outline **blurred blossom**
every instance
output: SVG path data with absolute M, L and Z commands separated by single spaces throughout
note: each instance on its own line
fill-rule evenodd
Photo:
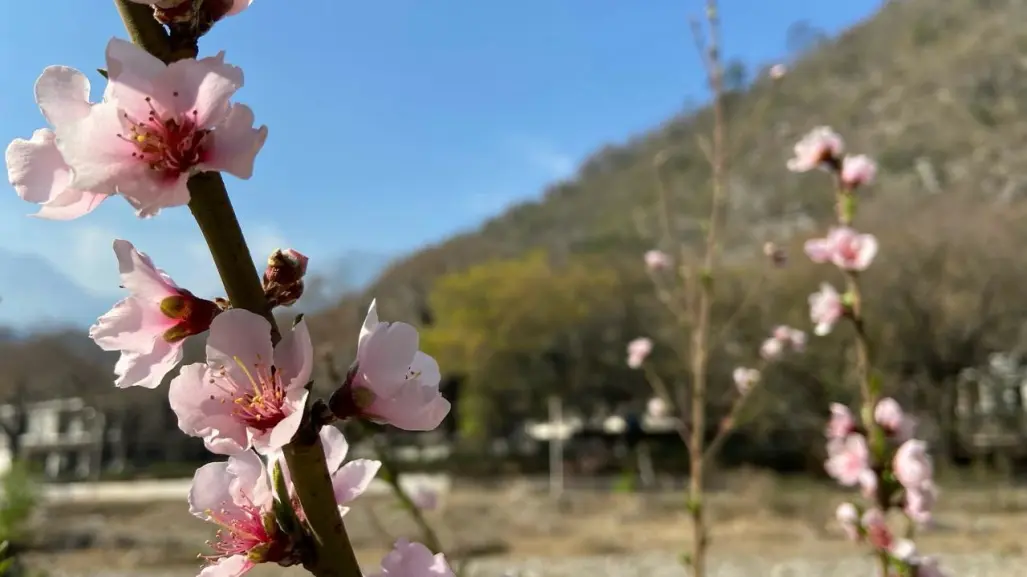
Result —
M 653 347 L 652 341 L 649 338 L 642 337 L 632 340 L 627 347 L 627 365 L 634 370 L 640 368 L 651 352 Z

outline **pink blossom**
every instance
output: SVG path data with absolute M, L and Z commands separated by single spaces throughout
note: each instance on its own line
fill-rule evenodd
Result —
M 247 8 L 252 2 L 252 0 L 207 0 L 207 3 L 215 7 L 212 11 L 218 17 L 237 14 Z M 185 4 L 192 4 L 187 0 L 129 0 L 136 3 L 149 5 L 166 10 L 175 8 Z
M 667 403 L 662 398 L 656 397 L 648 399 L 646 410 L 648 415 L 654 418 L 662 418 L 668 415 L 670 409 Z
M 787 164 L 789 170 L 795 172 L 807 172 L 828 163 L 837 162 L 844 150 L 844 143 L 840 136 L 829 127 L 821 126 L 814 129 L 800 140 L 794 147 L 794 158 L 790 159 Z
M 652 351 L 653 344 L 650 338 L 640 337 L 631 341 L 627 347 L 627 365 L 634 370 L 640 368 Z
M 885 433 L 901 442 L 908 440 L 912 435 L 915 428 L 915 421 L 904 413 L 899 403 L 892 398 L 888 397 L 880 400 L 875 407 L 874 416 L 874 420 L 884 429 Z
M 826 436 L 830 439 L 844 439 L 855 430 L 856 422 L 853 415 L 847 406 L 837 403 L 832 403 L 829 408 L 831 415 L 826 431 Z
M 221 527 L 210 544 L 214 553 L 205 557 L 209 564 L 200 573 L 200 577 L 236 577 L 247 572 L 257 563 L 285 561 L 289 553 L 289 539 L 277 529 L 273 511 L 273 492 L 264 462 L 252 451 L 245 451 L 224 461 L 206 464 L 195 472 L 189 494 L 189 506 L 191 514 Z
M 349 411 L 371 421 L 390 424 L 398 428 L 411 431 L 428 431 L 437 428 L 449 412 L 452 405 L 440 394 L 439 385 L 441 377 L 438 365 L 433 358 L 419 350 L 419 335 L 412 325 L 400 322 L 391 323 L 379 321 L 375 301 L 372 301 L 359 336 L 356 367 L 350 385 L 352 407 Z
M 393 550 L 382 559 L 380 572 L 370 574 L 368 577 L 456 577 L 453 571 L 449 566 L 444 555 L 440 553 L 433 555 L 431 551 L 421 543 L 411 542 L 405 539 L 398 539 L 394 545 Z
M 345 515 L 349 510 L 349 504 L 366 491 L 382 465 L 381 461 L 368 459 L 355 459 L 345 463 L 349 447 L 344 435 L 338 428 L 331 426 L 324 426 L 319 433 L 321 442 L 325 452 L 327 468 L 330 472 L 335 496 L 341 514 Z M 291 475 L 281 451 L 274 451 L 269 457 L 269 461 L 277 461 L 281 463 L 283 476 L 297 511 L 302 512 L 293 490 Z
M 848 189 L 852 190 L 860 186 L 865 186 L 872 183 L 877 173 L 877 166 L 875 162 L 866 155 L 858 155 L 854 156 L 846 156 L 842 162 L 841 179 L 842 184 Z
M 35 85 L 35 98 L 45 118 L 54 129 L 40 129 L 35 131 L 30 140 L 16 139 L 7 147 L 5 155 L 9 181 L 23 200 L 40 205 L 37 217 L 56 220 L 70 220 L 89 213 L 114 192 L 113 187 L 95 187 L 85 190 L 80 187 L 71 187 L 72 171 L 58 147 L 55 130 L 60 130 L 88 116 L 92 105 L 89 101 L 90 84 L 87 78 L 77 70 L 60 66 L 52 66 L 45 69 Z
M 813 262 L 820 263 L 831 262 L 843 270 L 856 271 L 863 271 L 871 264 L 878 250 L 878 244 L 876 238 L 869 234 L 861 234 L 848 227 L 834 227 L 825 238 L 808 240 L 805 244 L 805 252 Z
M 905 488 L 911 490 L 919 490 L 933 480 L 933 463 L 927 452 L 927 443 L 917 439 L 910 439 L 902 444 L 897 450 L 892 463 L 895 479 Z
M 760 356 L 764 359 L 769 361 L 779 359 L 783 355 L 784 349 L 784 345 L 781 340 L 772 337 L 765 340 L 760 347 Z
M 169 402 L 177 416 L 180 429 L 190 435 L 202 437 L 208 450 L 221 454 L 233 454 L 253 447 L 263 453 L 279 449 L 289 442 L 299 427 L 308 394 L 307 388 L 313 364 L 313 350 L 306 322 L 301 320 L 273 349 L 271 342 L 271 324 L 261 316 L 243 309 L 231 309 L 220 314 L 211 325 L 206 348 L 207 362 L 184 366 L 170 385 Z
M 140 386 L 152 389 L 160 385 L 167 374 L 182 361 L 185 338 L 206 331 L 219 311 L 213 302 L 194 297 L 189 291 L 179 288 L 169 276 L 155 266 L 146 254 L 138 252 L 129 241 L 115 240 L 113 245 L 118 261 L 122 286 L 129 290 L 130 295 L 117 303 L 90 328 L 89 335 L 103 350 L 122 352 L 115 366 L 116 387 Z
M 655 250 L 650 250 L 645 253 L 644 258 L 647 268 L 651 271 L 655 271 L 664 270 L 670 267 L 672 262 L 671 257 L 663 251 Z
M 904 510 L 907 516 L 916 523 L 921 526 L 928 526 L 932 522 L 934 506 L 937 500 L 937 488 L 932 481 L 926 481 L 919 487 L 915 489 L 905 489 L 905 497 Z
M 859 531 L 860 521 L 860 515 L 858 509 L 851 503 L 841 503 L 836 510 L 836 518 L 849 539 L 854 541 L 859 539 L 860 535 Z
M 255 158 L 267 137 L 267 127 L 253 128 L 254 114 L 246 105 L 230 103 L 230 99 L 243 83 L 242 70 L 225 63 L 223 54 L 198 60 L 186 59 L 167 65 L 132 43 L 112 38 L 107 49 L 107 68 L 109 75 L 108 100 L 91 107 L 86 115 L 77 121 L 56 126 L 58 148 L 72 170 L 71 187 L 84 190 L 108 191 L 115 188 L 131 202 L 140 216 L 152 216 L 162 208 L 185 205 L 189 202 L 188 177 L 202 171 L 224 171 L 243 179 L 251 178 Z
M 778 80 L 784 77 L 787 73 L 787 67 L 783 64 L 779 63 L 773 65 L 769 70 L 769 75 L 773 80 Z
M 858 483 L 860 491 L 864 498 L 871 500 L 875 498 L 878 488 L 878 476 L 872 469 L 867 468 L 859 475 Z
M 811 294 L 809 298 L 810 316 L 812 321 L 815 325 L 814 333 L 820 337 L 830 333 L 835 323 L 843 316 L 845 309 L 840 295 L 829 283 L 822 283 L 819 292 Z
M 761 375 L 759 370 L 751 368 L 739 367 L 733 370 L 733 380 L 738 391 L 743 395 L 747 394 L 751 390 L 753 386 L 759 382 Z
M 796 352 L 803 352 L 807 343 L 807 336 L 805 332 L 798 329 L 790 329 L 788 341 L 792 348 Z
M 891 550 L 895 543 L 894 537 L 889 527 L 888 527 L 884 513 L 879 509 L 875 507 L 864 512 L 861 523 L 865 531 L 868 542 L 879 550 L 887 551 Z
M 828 443 L 828 459 L 825 465 L 826 472 L 844 486 L 854 486 L 860 483 L 861 477 L 865 471 L 869 469 L 869 451 L 866 440 L 861 434 L 851 434 L 843 440 L 834 440 Z

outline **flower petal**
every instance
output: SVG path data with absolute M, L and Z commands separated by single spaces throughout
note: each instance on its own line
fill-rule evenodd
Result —
M 356 459 L 344 465 L 332 475 L 333 490 L 337 501 L 340 505 L 351 502 L 365 492 L 382 465 L 381 461 L 366 459 Z
M 85 117 L 90 112 L 90 84 L 88 78 L 76 69 L 64 66 L 48 66 L 37 81 L 34 88 L 36 101 L 48 122 L 56 128 L 61 125 L 77 121 Z
M 274 347 L 274 365 L 281 375 L 287 389 L 301 388 L 306 386 L 310 379 L 313 368 L 313 347 L 306 320 L 302 320 Z

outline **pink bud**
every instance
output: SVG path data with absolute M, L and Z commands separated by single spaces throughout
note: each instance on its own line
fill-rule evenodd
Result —
M 672 261 L 670 256 L 662 251 L 656 250 L 650 250 L 645 253 L 644 258 L 647 268 L 651 271 L 655 271 L 664 270 L 670 267 Z
M 653 349 L 653 342 L 649 338 L 641 337 L 633 340 L 627 345 L 627 365 L 634 370 L 640 368 Z
M 835 323 L 843 316 L 845 308 L 838 292 L 829 284 L 823 282 L 820 291 L 809 296 L 810 316 L 812 321 L 815 325 L 815 335 L 822 336 L 829 334 Z
M 836 518 L 849 539 L 855 541 L 859 539 L 860 514 L 856 506 L 851 503 L 841 503 L 836 510 Z
M 927 483 L 933 480 L 933 463 L 927 452 L 927 445 L 923 440 L 912 439 L 903 443 L 896 452 L 892 465 L 896 480 L 906 489 L 919 490 Z
M 831 403 L 830 408 L 831 416 L 827 426 L 826 435 L 829 439 L 842 439 L 846 437 L 855 430 L 856 423 L 853 415 L 847 406 L 838 403 Z
M 844 143 L 839 135 L 830 128 L 825 126 L 821 126 L 814 129 L 800 140 L 794 147 L 794 157 L 787 164 L 788 169 L 794 172 L 806 172 L 825 165 L 837 165 L 844 150 Z
M 733 380 L 738 391 L 743 395 L 747 394 L 751 390 L 753 386 L 759 382 L 761 375 L 758 369 L 739 367 L 733 370 Z
M 842 183 L 847 189 L 852 190 L 872 183 L 877 173 L 877 166 L 875 162 L 866 155 L 858 155 L 854 156 L 847 156 L 843 159 L 840 179 Z
M 901 442 L 908 440 L 912 435 L 915 425 L 914 419 L 906 415 L 897 401 L 891 398 L 884 398 L 877 403 L 874 413 L 874 419 L 884 430 L 887 435 L 896 439 Z
M 772 66 L 769 70 L 769 75 L 771 79 L 777 80 L 782 79 L 787 73 L 787 67 L 783 64 L 779 63 Z

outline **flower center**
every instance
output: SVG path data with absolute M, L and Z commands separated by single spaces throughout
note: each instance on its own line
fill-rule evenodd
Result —
M 230 512 L 224 508 L 219 512 L 208 511 L 207 514 L 211 521 L 220 527 L 216 533 L 214 539 L 206 542 L 214 550 L 213 554 L 202 557 L 210 561 L 215 561 L 219 558 L 240 555 L 249 555 L 268 547 L 273 541 L 264 518 L 264 513 L 257 507 L 253 505 L 246 505 L 241 507 L 233 507 L 234 511 Z
M 284 411 L 286 388 L 279 373 L 274 366 L 266 364 L 258 357 L 252 371 L 236 356 L 234 360 L 249 382 L 249 387 L 242 386 L 234 380 L 225 367 L 220 368 L 211 383 L 220 388 L 231 396 L 235 405 L 233 415 L 247 424 L 249 427 L 263 431 L 270 430 L 287 416 Z
M 193 109 L 190 113 L 176 117 L 165 117 L 156 110 L 149 96 L 145 100 L 150 109 L 146 119 L 142 120 L 131 117 L 126 111 L 122 113 L 129 126 L 129 134 L 118 134 L 119 138 L 131 143 L 136 149 L 131 156 L 145 163 L 163 178 L 176 179 L 181 175 L 189 172 L 208 158 L 208 136 L 212 131 L 199 128 L 196 119 L 197 111 Z M 178 97 L 179 93 L 174 91 L 173 96 Z

